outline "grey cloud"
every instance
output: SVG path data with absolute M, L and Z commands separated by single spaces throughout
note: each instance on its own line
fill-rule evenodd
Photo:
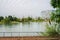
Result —
M 0 0 L 0 16 L 11 15 L 20 16 L 18 17 L 29 16 L 34 16 L 34 17 L 38 16 L 42 16 L 40 12 L 43 10 L 52 10 L 53 9 L 50 4 L 50 0 Z

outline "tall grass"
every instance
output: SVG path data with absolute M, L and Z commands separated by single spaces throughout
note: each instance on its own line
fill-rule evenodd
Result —
M 52 25 L 54 26 L 50 25 L 47 24 L 46 27 L 46 29 L 44 33 L 42 32 L 41 34 L 44 36 L 56 37 L 59 37 L 60 35 L 60 31 L 59 33 L 57 24 Z

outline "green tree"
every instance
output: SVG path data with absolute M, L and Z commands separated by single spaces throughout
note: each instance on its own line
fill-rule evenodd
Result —
M 39 18 L 38 16 L 37 21 L 41 21 L 39 22 L 44 21 L 40 16 Z
M 36 19 L 40 20 L 42 18 L 39 17 Z
M 4 19 L 4 17 L 0 16 L 0 21 Z
M 53 8 L 56 8 L 55 13 L 54 11 L 51 15 L 51 19 L 58 23 L 60 23 L 60 0 L 51 0 L 51 6 L 52 4 Z
M 33 19 L 30 17 L 27 18 L 29 22 L 30 21 Z
M 13 21 L 13 17 L 12 16 L 8 16 L 8 19 L 11 21 Z
M 13 21 L 17 21 L 18 18 L 17 17 L 13 17 Z
M 57 23 L 58 26 L 54 25 L 54 26 L 49 25 L 51 26 L 50 28 L 47 24 L 46 28 L 47 26 L 46 32 L 48 33 L 45 33 L 49 35 L 47 36 L 60 36 L 60 29 L 59 31 L 60 27 L 60 0 L 51 0 L 51 5 L 54 6 L 52 7 L 57 9 L 53 12 L 52 12 L 51 16 L 51 20 L 52 20 Z
M 54 6 L 52 7 L 57 9 L 53 12 L 52 12 L 51 16 L 51 20 L 52 20 L 58 24 L 56 25 L 51 26 L 50 24 L 50 26 L 48 25 L 46 26 L 47 30 L 46 28 L 46 33 L 41 33 L 47 35 L 52 37 L 52 36 L 56 37 L 54 36 L 58 36 L 59 38 L 60 34 L 60 0 L 51 0 L 51 5 Z
M 7 24 L 11 23 L 10 19 L 7 17 L 5 17 L 4 22 L 6 24 Z
M 51 4 L 53 7 L 54 8 L 60 8 L 60 0 L 51 0 Z

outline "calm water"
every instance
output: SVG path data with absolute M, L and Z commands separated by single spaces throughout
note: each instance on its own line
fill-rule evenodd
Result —
M 38 36 L 38 34 L 36 33 L 35 32 L 44 32 L 45 31 L 45 25 L 46 25 L 46 22 L 30 22 L 30 23 L 27 23 L 27 22 L 26 23 L 12 24 L 12 25 L 0 25 L 0 32 L 20 32 L 20 33 L 12 33 L 13 36 Z M 3 35 L 3 33 L 0 33 L 0 36 L 11 36 L 11 33 L 5 33 L 5 35 Z M 34 32 L 34 33 L 33 32 Z

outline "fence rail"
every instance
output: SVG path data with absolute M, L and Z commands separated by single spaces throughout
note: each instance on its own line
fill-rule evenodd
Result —
M 41 34 L 38 34 L 42 32 L 0 32 L 0 37 L 5 36 L 39 36 Z
M 60 37 L 48 37 L 40 36 L 40 34 L 38 34 L 42 32 L 1 32 L 0 33 L 0 39 L 4 40 L 3 39 L 5 40 L 6 39 L 10 40 L 9 39 L 13 40 L 11 39 L 15 40 L 19 40 L 17 39 L 21 40 L 19 39 L 26 40 L 24 39 L 29 40 L 27 39 L 32 40 L 34 40 L 32 39 L 37 40 L 35 39 L 40 40 L 50 40 L 48 39 L 56 40 L 60 40 Z

